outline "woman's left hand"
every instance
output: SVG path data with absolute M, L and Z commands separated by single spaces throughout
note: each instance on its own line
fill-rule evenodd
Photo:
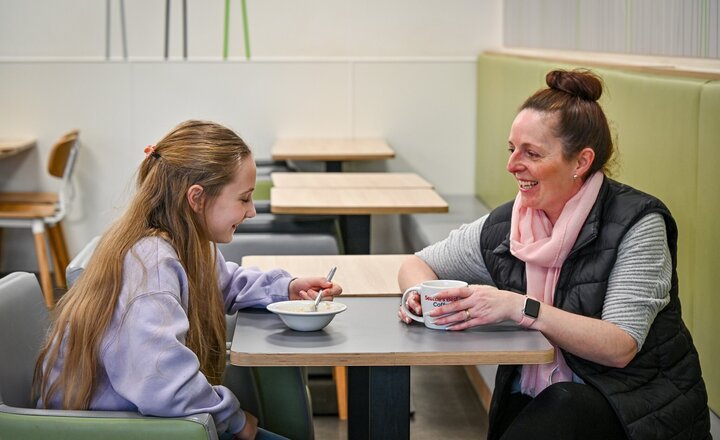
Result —
M 323 290 L 323 299 L 331 300 L 342 293 L 342 287 L 338 284 L 327 281 L 324 277 L 307 277 L 303 278 L 297 278 L 291 281 L 289 285 L 289 300 L 314 300 L 318 294 L 320 290 Z
M 448 314 L 449 315 L 434 321 L 440 325 L 450 325 L 449 330 L 462 330 L 480 325 L 493 324 L 506 320 L 512 320 L 516 321 L 520 319 L 519 315 L 522 307 L 523 296 L 511 292 L 500 290 L 495 287 L 486 285 L 471 285 L 467 287 L 450 289 L 439 294 L 435 298 L 446 300 L 455 297 L 459 299 L 444 306 L 436 308 L 428 313 L 432 317 Z

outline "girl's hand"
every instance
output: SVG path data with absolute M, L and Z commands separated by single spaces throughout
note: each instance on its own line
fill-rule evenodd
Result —
M 233 436 L 233 440 L 252 440 L 256 438 L 257 432 L 258 419 L 254 416 L 246 411 L 244 411 L 246 418 L 246 422 L 242 430 Z
M 320 290 L 323 290 L 323 298 L 327 298 L 327 300 L 331 300 L 342 293 L 342 288 L 339 284 L 335 284 L 322 277 L 308 277 L 304 278 L 297 278 L 291 281 L 289 285 L 289 300 L 314 300 Z
M 408 297 L 406 303 L 407 308 L 411 311 L 418 316 L 422 316 L 422 309 L 420 301 L 420 295 L 416 292 L 412 292 Z M 400 306 L 398 312 L 398 319 L 410 325 L 413 321 L 405 312 L 402 306 Z
M 430 316 L 450 315 L 436 320 L 437 325 L 451 325 L 450 330 L 460 330 L 480 325 L 493 324 L 506 320 L 519 321 L 524 297 L 512 292 L 500 290 L 495 287 L 486 285 L 472 285 L 462 288 L 450 289 L 437 295 L 437 299 L 448 299 L 454 297 L 460 298 L 444 306 L 435 309 L 429 312 Z

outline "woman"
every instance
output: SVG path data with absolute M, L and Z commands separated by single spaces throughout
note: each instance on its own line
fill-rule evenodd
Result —
M 239 440 L 281 438 L 257 427 L 257 418 L 243 410 L 230 389 L 220 385 L 225 367 L 225 315 L 246 307 L 263 307 L 272 302 L 294 299 L 313 299 L 322 288 L 329 299 L 342 293 L 341 287 L 320 277 L 294 278 L 280 268 L 264 272 L 225 261 L 215 243 L 229 243 L 238 224 L 256 215 L 252 197 L 257 173 L 250 149 L 232 129 L 207 121 L 185 121 L 170 132 L 155 146 L 148 146 L 138 172 L 138 190 L 124 215 L 106 231 L 81 277 L 58 303 L 55 321 L 36 365 L 35 384 L 41 408 L 137 411 L 148 416 L 177 417 L 206 412 L 212 414 L 218 432 Z
M 549 365 L 499 366 L 490 411 L 489 439 L 613 439 L 710 438 L 707 396 L 695 347 L 681 317 L 676 270 L 677 258 L 677 227 L 668 209 L 657 199 L 606 177 L 614 151 L 607 120 L 597 101 L 603 92 L 601 79 L 588 71 L 552 71 L 545 77 L 548 86 L 525 100 L 510 129 L 508 171 L 517 179 L 519 191 L 515 200 L 493 210 L 490 214 L 451 233 L 447 239 L 422 250 L 401 267 L 399 279 L 402 290 L 427 279 L 462 279 L 472 285 L 443 292 L 441 298 L 460 297 L 458 301 L 432 311 L 431 316 L 450 314 L 437 320 L 437 324 L 450 324 L 453 331 L 508 320 L 542 332 L 556 348 L 556 359 Z M 408 300 L 409 309 L 420 315 L 420 305 L 415 295 Z M 406 323 L 412 322 L 401 309 L 398 316 Z

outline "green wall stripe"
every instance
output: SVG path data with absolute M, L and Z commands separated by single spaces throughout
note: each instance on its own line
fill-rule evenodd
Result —
M 228 47 L 229 25 L 229 20 L 230 0 L 225 0 L 225 14 L 224 18 L 223 49 L 223 59 L 227 60 L 228 56 Z
M 251 56 L 249 34 L 248 16 L 247 11 L 246 0 L 242 0 L 242 7 L 243 23 L 244 35 L 245 51 L 246 59 L 250 60 Z

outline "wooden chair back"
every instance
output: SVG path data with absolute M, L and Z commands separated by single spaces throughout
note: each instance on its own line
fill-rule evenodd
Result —
M 48 161 L 48 171 L 50 175 L 60 178 L 63 177 L 72 151 L 78 139 L 79 131 L 77 130 L 72 130 L 59 139 L 51 149 Z

